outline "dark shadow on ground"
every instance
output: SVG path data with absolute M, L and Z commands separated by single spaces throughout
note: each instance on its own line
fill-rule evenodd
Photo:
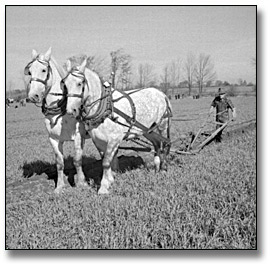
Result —
M 23 177 L 30 180 L 26 181 L 20 180 L 6 185 L 7 190 L 22 189 L 32 185 L 34 187 L 35 187 L 40 185 L 43 190 L 46 186 L 50 190 L 52 186 L 48 180 L 53 180 L 56 187 L 57 179 L 57 171 L 56 164 L 54 163 L 45 162 L 40 160 L 36 160 L 28 163 L 24 163 L 20 168 L 23 172 Z M 149 154 L 145 156 L 141 154 L 141 157 L 137 156 L 133 152 L 118 157 L 119 161 L 119 172 L 121 173 L 135 169 L 143 167 L 152 168 L 153 162 L 149 163 L 153 157 Z M 92 157 L 83 156 L 83 170 L 86 180 L 90 185 L 94 185 L 98 188 L 100 185 L 102 174 L 102 161 L 96 159 Z M 75 186 L 76 179 L 75 181 L 76 170 L 73 163 L 73 156 L 69 156 L 65 158 L 64 165 L 65 163 L 64 174 L 68 177 L 66 178 L 70 186 Z M 224 132 L 223 141 L 227 141 L 229 137 L 230 138 L 235 137 L 240 134 L 245 134 L 249 131 L 256 128 L 256 124 L 254 123 L 249 125 L 233 128 Z M 213 139 L 208 143 L 208 144 L 213 141 Z
M 54 180 L 56 187 L 57 179 L 57 168 L 55 163 L 43 162 L 45 161 L 37 160 L 29 163 L 26 163 L 19 169 L 23 169 L 23 178 L 30 178 L 34 175 L 41 175 L 46 174 L 48 180 Z M 93 183 L 99 186 L 101 181 L 102 173 L 102 160 L 97 160 L 93 157 L 83 156 L 83 170 L 87 183 Z M 118 172 L 122 173 L 138 168 L 143 167 L 145 164 L 144 160 L 138 156 L 126 156 L 122 155 L 118 157 L 119 163 L 119 168 Z M 64 161 L 64 174 L 69 177 L 67 178 L 68 182 L 71 186 L 75 186 L 75 180 L 76 170 L 73 164 L 73 156 L 67 156 Z

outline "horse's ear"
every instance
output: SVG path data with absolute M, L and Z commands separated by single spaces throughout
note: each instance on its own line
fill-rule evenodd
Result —
M 38 55 L 37 51 L 34 49 L 32 51 L 32 60 L 36 59 Z
M 87 57 L 85 57 L 83 61 L 79 67 L 79 71 L 82 72 L 86 71 L 85 70 L 85 69 L 87 62 Z
M 45 52 L 44 59 L 47 61 L 49 61 L 51 56 L 51 46 L 46 53 Z
M 66 67 L 68 72 L 70 72 L 72 67 L 71 65 L 71 61 L 68 59 L 66 63 Z

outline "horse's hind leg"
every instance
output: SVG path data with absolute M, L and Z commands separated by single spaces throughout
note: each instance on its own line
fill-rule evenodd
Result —
M 57 183 L 55 191 L 57 193 L 61 191 L 61 189 L 65 186 L 64 177 L 64 171 L 63 173 L 64 167 L 63 148 L 63 142 L 52 138 L 50 137 L 49 139 L 55 153 L 55 157 L 57 166 L 57 170 L 58 174 Z
M 87 186 L 87 183 L 85 179 L 85 176 L 82 169 L 82 157 L 85 140 L 81 135 L 79 132 L 74 139 L 75 149 L 75 154 L 73 158 L 73 161 L 76 168 L 77 174 L 77 181 L 76 185 L 79 186 Z
M 162 125 L 164 125 L 158 130 L 160 135 L 164 136 L 170 142 L 164 142 L 160 141 L 159 145 L 159 149 L 160 165 L 160 169 L 163 170 L 167 171 L 168 156 L 170 151 L 171 146 L 170 135 L 170 121 L 168 117 L 167 119 L 165 119 Z
M 161 167 L 161 158 L 160 151 L 161 153 L 160 146 L 160 142 L 158 140 L 154 139 L 150 139 L 154 147 L 155 153 L 154 157 L 155 173 L 159 172 Z
M 168 155 L 170 151 L 171 144 L 169 143 L 161 143 L 161 170 L 167 171 L 168 157 Z

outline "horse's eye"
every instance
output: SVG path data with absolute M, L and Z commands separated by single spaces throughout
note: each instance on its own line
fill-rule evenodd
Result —
M 44 73 L 47 71 L 44 69 L 41 71 Z
M 78 87 L 81 87 L 82 83 L 80 81 L 78 84 Z

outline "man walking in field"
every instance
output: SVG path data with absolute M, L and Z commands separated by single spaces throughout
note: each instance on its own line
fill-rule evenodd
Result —
M 218 90 L 218 94 L 214 99 L 211 104 L 210 113 L 212 113 L 214 108 L 216 109 L 216 122 L 220 123 L 222 124 L 216 124 L 216 129 L 220 128 L 221 126 L 229 120 L 229 109 L 231 109 L 232 113 L 232 119 L 235 120 L 236 118 L 236 110 L 233 104 L 230 99 L 227 98 L 226 93 L 219 88 Z M 215 140 L 217 142 L 221 142 L 222 138 L 222 134 L 223 130 L 222 130 L 216 135 Z

